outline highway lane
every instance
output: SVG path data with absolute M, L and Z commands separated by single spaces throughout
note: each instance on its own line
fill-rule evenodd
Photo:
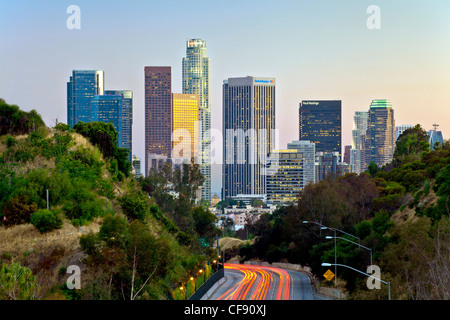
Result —
M 207 300 L 308 300 L 323 299 L 323 297 L 317 297 L 313 292 L 309 278 L 306 274 L 299 272 L 272 267 L 235 264 L 225 264 L 225 277 L 213 286 L 202 299 Z

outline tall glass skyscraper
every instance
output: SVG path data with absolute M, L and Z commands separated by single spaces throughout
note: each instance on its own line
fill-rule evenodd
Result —
M 267 156 L 277 145 L 275 126 L 275 79 L 250 77 L 230 78 L 224 81 L 223 88 L 223 130 L 224 134 L 223 153 L 224 158 L 223 169 L 223 198 L 235 196 L 239 194 L 266 194 L 266 180 L 265 169 Z
M 350 152 L 350 161 L 351 171 L 355 173 L 359 174 L 364 171 L 365 168 L 363 168 L 364 164 L 363 154 L 365 141 L 365 137 L 367 129 L 368 113 L 367 111 L 356 111 L 353 120 L 352 140 L 352 144 Z
M 72 128 L 78 121 L 91 122 L 91 106 L 90 104 L 95 95 L 103 95 L 104 91 L 104 72 L 96 70 L 73 70 L 68 83 L 67 84 L 67 122 Z
M 132 162 L 132 135 L 133 113 L 133 92 L 130 90 L 104 90 L 105 95 L 118 95 L 122 97 L 122 104 L 121 127 L 122 131 L 121 136 L 121 142 L 120 147 L 125 148 L 129 150 L 129 161 Z
M 341 157 L 342 152 L 341 148 L 342 142 L 342 133 L 341 116 L 342 112 L 341 107 L 341 100 L 305 100 L 300 103 L 299 112 L 299 140 L 307 140 L 315 143 L 316 148 L 316 152 L 338 152 Z
M 211 202 L 211 116 L 210 93 L 210 60 L 206 54 L 206 41 L 199 39 L 191 39 L 186 42 L 186 56 L 182 61 L 182 93 L 187 94 L 197 94 L 199 97 L 199 143 L 200 155 L 199 153 L 200 168 L 201 172 L 205 178 L 205 182 L 201 188 L 202 198 Z
M 368 118 L 364 152 L 365 164 L 362 170 L 366 170 L 371 161 L 372 161 L 380 167 L 392 161 L 395 147 L 395 127 L 394 112 L 390 100 L 382 99 L 372 100 L 368 115 Z
M 95 95 L 91 102 L 91 121 L 99 121 L 107 123 L 111 122 L 118 133 L 118 146 L 121 147 L 123 142 L 122 131 L 122 95 Z

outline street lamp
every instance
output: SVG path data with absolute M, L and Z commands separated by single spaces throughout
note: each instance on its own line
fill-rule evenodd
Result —
M 325 267 L 327 267 L 332 266 L 332 265 L 345 267 L 351 269 L 367 276 L 375 279 L 388 285 L 388 299 L 391 300 L 390 287 L 390 282 L 387 282 L 375 277 L 371 275 L 356 269 L 346 265 L 340 264 L 335 264 L 325 263 L 320 264 Z
M 337 238 L 342 239 L 357 245 L 360 247 L 362 247 L 370 251 L 370 265 L 372 265 L 372 249 L 364 246 L 358 243 L 352 241 L 348 239 L 341 237 L 336 237 L 326 236 L 326 239 L 330 239 L 335 238 L 335 239 Z M 335 244 L 336 246 L 336 241 Z
M 321 230 L 328 229 L 332 230 L 334 231 L 335 243 L 335 264 L 337 263 L 336 244 L 336 231 L 338 231 L 352 237 L 356 238 L 360 243 L 360 238 L 359 238 L 344 231 L 336 228 L 330 227 L 325 226 L 317 222 L 313 221 L 309 221 L 303 220 L 303 222 L 304 224 L 309 223 L 313 223 L 317 225 L 321 226 Z M 335 287 L 337 287 L 337 267 L 335 267 Z

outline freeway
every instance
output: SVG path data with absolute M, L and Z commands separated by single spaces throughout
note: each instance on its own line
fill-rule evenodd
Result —
M 225 277 L 213 286 L 202 299 L 207 300 L 310 300 L 323 299 L 323 297 L 316 296 L 313 292 L 309 278 L 305 273 L 272 267 L 237 264 L 225 264 Z

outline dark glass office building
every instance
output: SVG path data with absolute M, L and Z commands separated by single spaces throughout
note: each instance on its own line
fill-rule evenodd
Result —
M 342 153 L 341 149 L 342 131 L 341 117 L 342 113 L 341 100 L 304 100 L 300 103 L 299 112 L 299 140 L 307 140 L 315 143 L 316 152 L 338 152 L 340 157 Z

